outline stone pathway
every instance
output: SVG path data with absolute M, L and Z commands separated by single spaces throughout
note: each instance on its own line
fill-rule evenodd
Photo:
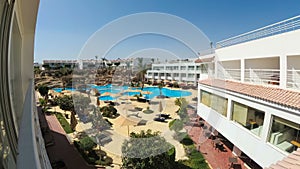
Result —
M 43 117 L 45 117 L 52 134 L 54 141 L 54 145 L 47 147 L 47 151 L 50 161 L 62 160 L 67 165 L 65 166 L 69 169 L 97 169 L 97 167 L 90 165 L 87 164 L 73 145 L 69 141 L 66 136 L 66 134 L 56 117 L 53 115 L 47 115 Z M 104 169 L 104 167 L 98 167 L 100 168 Z

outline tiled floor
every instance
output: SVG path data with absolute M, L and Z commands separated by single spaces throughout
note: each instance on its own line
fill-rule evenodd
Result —
M 193 140 L 198 148 L 200 146 L 200 150 L 211 167 L 211 168 L 216 169 L 229 169 L 230 166 L 229 157 L 234 157 L 230 149 L 221 142 L 221 145 L 222 143 L 224 149 L 220 150 L 221 149 L 215 149 L 213 140 L 206 137 L 205 136 L 205 131 L 202 127 L 194 126 L 186 126 L 186 130 L 187 129 L 190 136 Z M 234 166 L 233 168 L 238 169 L 246 169 L 243 162 L 239 158 L 238 161 Z

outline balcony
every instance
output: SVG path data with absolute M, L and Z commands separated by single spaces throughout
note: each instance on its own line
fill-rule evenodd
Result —
M 240 81 L 241 79 L 241 70 L 239 69 L 225 69 L 224 76 L 225 79 L 235 80 Z
M 28 87 L 24 104 L 22 119 L 20 129 L 18 144 L 17 168 L 20 169 L 26 168 L 37 169 L 50 169 L 51 167 L 46 151 L 43 138 L 41 132 L 38 117 L 37 110 L 35 106 L 35 100 L 33 86 L 33 82 L 32 80 Z
M 280 81 L 280 70 L 278 69 L 245 69 L 245 77 L 244 81 L 247 82 L 258 84 L 264 84 L 275 85 L 279 85 Z
M 265 85 L 277 85 L 277 87 L 280 83 L 280 70 L 278 69 L 245 69 L 244 76 L 244 81 L 249 83 Z M 240 81 L 242 80 L 241 74 L 241 70 L 239 69 L 225 69 L 220 73 L 224 76 L 220 78 L 222 78 L 227 80 Z M 288 77 L 288 81 L 290 81 L 290 86 L 300 85 L 300 74 L 299 74 L 298 75 L 298 84 L 293 81 L 289 80 L 292 79 Z M 293 75 L 294 79 L 296 75 Z M 300 70 L 299 72 L 297 73 L 300 73 Z M 294 72 L 293 72 L 294 74 L 296 73 Z
M 300 70 L 290 69 L 288 70 L 287 71 L 287 87 L 290 88 L 299 89 L 300 87 Z
M 246 42 L 258 39 L 264 38 L 275 35 L 280 34 L 291 31 L 296 30 L 300 28 L 300 16 L 296 16 L 296 17 L 291 18 L 265 27 L 261 28 L 242 34 L 216 43 L 216 47 L 219 48 L 227 47 L 230 46 Z

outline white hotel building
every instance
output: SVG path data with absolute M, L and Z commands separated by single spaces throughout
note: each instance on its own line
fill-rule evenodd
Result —
M 200 78 L 200 72 L 205 72 L 207 71 L 207 67 L 208 63 L 210 65 L 212 60 L 214 59 L 214 54 L 210 54 L 205 56 L 205 59 L 200 60 L 198 59 L 175 60 L 165 63 L 156 63 L 152 64 L 152 69 L 147 71 L 146 78 L 149 80 L 167 80 L 171 81 L 184 82 L 191 83 L 196 86 L 199 78 Z
M 262 167 L 285 168 L 293 167 L 295 168 L 300 167 L 300 152 L 295 150 L 300 147 L 300 40 L 300 15 L 293 18 L 240 35 L 217 43 L 215 53 L 216 59 L 214 68 L 210 70 L 214 72 L 212 76 L 208 76 L 205 72 L 201 73 L 198 88 L 198 114 L 210 125 L 215 129 L 214 134 L 220 133 L 229 141 L 233 144 L 232 152 L 236 155 L 246 155 Z M 289 160 L 281 160 L 288 156 Z
M 0 85 L 0 166 L 1 169 L 48 169 L 52 168 L 49 161 L 44 144 L 44 140 L 41 133 L 40 126 L 35 101 L 33 77 L 34 47 L 34 41 L 36 21 L 39 4 L 39 0 L 0 0 L 0 73 L 1 78 Z

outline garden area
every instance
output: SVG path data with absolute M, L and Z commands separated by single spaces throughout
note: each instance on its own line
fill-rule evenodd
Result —
M 71 129 L 71 128 L 70 124 L 68 122 L 65 118 L 63 114 L 56 112 L 54 113 L 56 117 L 60 123 L 64 130 L 67 134 L 75 132 Z
M 83 137 L 78 140 L 79 141 L 74 141 L 74 145 L 83 158 L 85 159 L 88 164 L 95 165 L 100 165 L 107 166 L 111 165 L 113 161 L 111 157 L 107 156 L 106 152 L 103 151 L 99 148 L 97 148 L 97 144 L 93 141 L 91 137 L 87 136 L 83 136 Z

